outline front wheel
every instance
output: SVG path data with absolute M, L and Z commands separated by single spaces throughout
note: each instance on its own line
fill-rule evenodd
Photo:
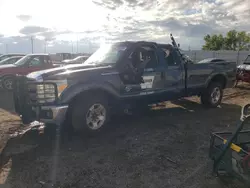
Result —
M 96 132 L 104 128 L 108 121 L 109 120 L 110 112 L 108 104 L 107 99 L 105 101 L 105 97 L 97 95 L 91 97 L 89 96 L 84 96 L 77 99 L 74 104 L 72 111 L 72 125 L 75 131 L 81 131 Z
M 12 91 L 13 89 L 13 78 L 11 77 L 7 77 L 3 79 L 2 83 L 3 87 L 5 90 Z
M 220 104 L 222 100 L 223 94 L 222 84 L 218 82 L 212 82 L 204 92 L 201 96 L 201 103 L 206 106 L 215 108 L 216 107 Z

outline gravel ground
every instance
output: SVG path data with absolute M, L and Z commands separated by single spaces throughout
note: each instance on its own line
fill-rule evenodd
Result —
M 215 109 L 205 109 L 199 103 L 199 99 L 195 97 L 181 100 L 165 104 L 168 108 L 164 110 L 150 112 L 147 116 L 140 117 L 136 116 L 127 116 L 115 118 L 104 132 L 95 136 L 90 136 L 86 135 L 81 137 L 76 136 L 73 141 L 58 145 L 55 137 L 52 141 L 47 139 L 37 148 L 12 157 L 2 170 L 0 174 L 0 187 L 22 187 L 26 188 L 49 187 L 68 188 L 66 187 L 79 188 L 87 187 L 104 188 L 110 188 L 114 187 L 125 188 L 136 188 L 140 187 L 147 188 L 175 187 L 186 188 L 210 188 L 243 187 L 236 182 L 230 185 L 225 185 L 211 175 L 211 163 L 208 158 L 209 136 L 211 131 L 234 129 L 239 118 L 241 106 L 250 102 L 250 87 L 245 85 L 239 88 L 226 90 L 222 106 Z M 6 122 L 0 128 L 7 127 L 14 123 Z M 2 112 L 0 118 L 5 116 Z

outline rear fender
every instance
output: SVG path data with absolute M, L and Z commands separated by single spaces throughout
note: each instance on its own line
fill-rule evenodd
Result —
M 223 73 L 217 73 L 219 72 L 212 74 L 207 78 L 205 85 L 205 88 L 207 88 L 213 79 L 217 77 L 223 77 L 227 83 L 227 75 L 226 74 L 222 72 Z

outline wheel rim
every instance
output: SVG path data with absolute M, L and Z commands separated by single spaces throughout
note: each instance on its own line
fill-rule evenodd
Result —
M 216 103 L 220 100 L 221 94 L 220 89 L 217 87 L 215 88 L 214 88 L 211 94 L 211 101 L 214 105 Z
M 89 128 L 93 130 L 96 130 L 102 127 L 106 119 L 106 111 L 105 107 L 101 104 L 95 104 L 91 106 L 88 111 L 86 115 L 86 123 Z
M 4 85 L 6 89 L 12 89 L 13 82 L 11 81 L 13 80 L 8 79 L 4 81 Z

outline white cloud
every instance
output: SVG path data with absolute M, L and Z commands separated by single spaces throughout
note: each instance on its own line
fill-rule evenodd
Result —
M 42 40 L 53 41 L 50 45 L 50 51 L 72 50 L 72 40 L 75 44 L 77 39 L 83 41 L 80 45 L 85 46 L 83 42 L 94 45 L 104 39 L 109 40 L 148 40 L 164 42 L 168 42 L 170 32 L 179 37 L 178 41 L 183 47 L 200 48 L 203 43 L 203 35 L 210 33 L 224 33 L 231 29 L 243 29 L 249 32 L 250 28 L 249 18 L 250 14 L 250 4 L 249 0 L 158 0 L 156 1 L 148 0 L 58 0 L 0 0 L 0 33 L 9 38 L 0 39 L 0 43 L 17 42 L 15 46 L 10 45 L 9 50 L 17 51 L 20 50 L 29 50 L 29 35 L 38 35 L 37 40 L 38 42 L 37 51 L 43 50 L 43 44 Z M 18 49 L 21 44 L 28 46 Z M 85 51 L 85 48 L 78 48 Z M 18 38 L 12 36 L 22 36 Z

